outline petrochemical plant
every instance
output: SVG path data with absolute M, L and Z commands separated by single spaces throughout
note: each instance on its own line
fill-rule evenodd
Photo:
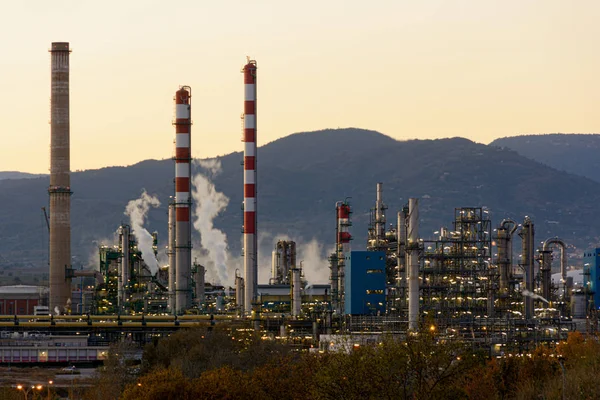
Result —
M 294 240 L 279 240 L 273 247 L 268 284 L 258 284 L 257 129 L 257 63 L 250 59 L 243 67 L 243 187 L 243 268 L 235 274 L 234 288 L 205 281 L 205 267 L 192 259 L 191 221 L 192 199 L 191 153 L 192 133 L 192 89 L 182 85 L 175 93 L 175 176 L 172 200 L 168 208 L 168 263 L 155 270 L 149 265 L 156 264 L 158 236 L 154 233 L 153 260 L 144 260 L 137 238 L 128 224 L 118 226 L 118 242 L 99 246 L 98 269 L 91 271 L 71 269 L 69 106 L 69 43 L 59 42 L 51 45 L 51 150 L 49 198 L 50 281 L 47 304 L 43 293 L 36 314 L 19 312 L 21 302 L 9 309 L 0 301 L 0 330 L 23 335 L 33 330 L 50 334 L 88 333 L 90 353 L 84 355 L 86 361 L 103 359 L 95 344 L 129 338 L 141 342 L 190 326 L 222 324 L 249 328 L 273 337 L 307 341 L 314 347 L 328 348 L 334 337 L 348 336 L 373 337 L 384 334 L 403 335 L 423 329 L 434 330 L 443 338 L 471 341 L 475 347 L 498 353 L 511 349 L 525 351 L 540 342 L 562 340 L 570 330 L 597 330 L 596 303 L 600 249 L 585 252 L 584 282 L 576 285 L 568 275 L 567 243 L 558 238 L 547 238 L 537 247 L 534 221 L 525 216 L 519 221 L 506 219 L 493 223 L 485 206 L 456 207 L 453 220 L 430 236 L 420 232 L 419 198 L 411 198 L 401 209 L 389 212 L 384 202 L 383 183 L 374 183 L 374 206 L 371 210 L 367 243 L 353 245 L 364 250 L 352 250 L 352 207 L 348 199 L 332 204 L 331 217 L 335 224 L 335 250 L 329 257 L 329 265 L 316 266 L 330 271 L 329 283 L 307 284 Z M 41 362 L 41 356 L 28 356 L 2 351 L 0 362 Z M 75 300 L 72 279 L 87 278 L 88 288 Z M 45 360 L 78 362 L 80 355 L 63 359 L 58 352 Z M 560 263 L 560 279 L 552 281 L 553 259 Z

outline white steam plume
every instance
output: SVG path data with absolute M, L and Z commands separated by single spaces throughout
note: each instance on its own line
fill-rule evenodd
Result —
M 193 178 L 192 182 L 193 188 L 192 195 L 196 206 L 194 211 L 195 217 L 193 226 L 200 234 L 202 250 L 206 252 L 208 260 L 207 270 L 212 266 L 212 271 L 209 270 L 207 275 L 212 276 L 221 284 L 230 286 L 228 270 L 227 271 L 228 263 L 227 238 L 224 232 L 214 227 L 213 223 L 214 219 L 227 207 L 229 200 L 223 193 L 216 190 L 214 185 L 208 177 L 201 173 L 197 173 Z M 197 161 L 200 167 L 206 170 L 208 175 L 212 177 L 216 176 L 221 170 L 221 165 L 220 160 L 213 159 L 211 160 L 203 160 Z
M 327 255 L 331 252 L 325 252 L 322 244 L 315 239 L 312 239 L 311 241 L 298 247 L 298 265 L 302 260 L 303 272 L 306 280 L 308 284 L 329 284 L 330 271 Z
M 550 302 L 541 296 L 531 292 L 525 289 L 525 290 L 521 291 L 524 296 L 531 297 L 534 299 L 538 299 L 546 303 L 547 304 Z
M 160 206 L 160 202 L 155 196 L 151 196 L 144 190 L 139 199 L 129 201 L 126 207 L 125 215 L 129 216 L 132 232 L 136 237 L 140 251 L 153 276 L 158 270 L 158 262 L 154 254 L 153 247 L 153 237 L 143 226 L 150 207 L 156 208 Z

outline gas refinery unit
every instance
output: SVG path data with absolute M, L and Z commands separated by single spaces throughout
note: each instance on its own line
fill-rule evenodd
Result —
M 258 285 L 257 206 L 257 63 L 250 59 L 243 67 L 243 168 L 239 170 L 243 177 L 243 267 L 235 275 L 235 287 L 218 286 L 205 281 L 205 267 L 192 260 L 191 220 L 192 198 L 191 194 L 192 88 L 182 85 L 175 93 L 175 144 L 173 197 L 168 209 L 168 263 L 154 271 L 149 265 L 157 265 L 157 234 L 153 235 L 155 253 L 142 255 L 137 238 L 128 224 L 117 227 L 116 243 L 100 246 L 97 271 L 75 271 L 71 269 L 70 228 L 69 95 L 69 44 L 61 42 L 51 46 L 52 83 L 51 114 L 51 171 L 49 193 L 50 262 L 49 313 L 48 329 L 58 329 L 63 322 L 86 315 L 88 327 L 105 326 L 120 333 L 125 325 L 138 340 L 147 340 L 151 329 L 179 329 L 187 321 L 246 325 L 262 332 L 276 331 L 282 336 L 310 334 L 316 341 L 321 334 L 345 334 L 358 332 L 404 334 L 422 329 L 434 330 L 444 337 L 468 340 L 499 350 L 510 347 L 527 348 L 530 343 L 560 340 L 572 329 L 596 330 L 595 284 L 600 250 L 589 254 L 587 284 L 577 288 L 567 274 L 566 243 L 559 238 L 548 238 L 536 249 L 534 222 L 524 215 L 522 223 L 505 218 L 494 226 L 486 209 L 480 206 L 455 208 L 453 220 L 431 235 L 424 235 L 420 229 L 419 199 L 411 197 L 401 209 L 389 214 L 383 198 L 383 183 L 377 183 L 366 243 L 360 251 L 352 250 L 352 207 L 347 198 L 332 205 L 332 223 L 335 216 L 335 244 L 335 252 L 329 256 L 329 265 L 319 266 L 330 271 L 329 283 L 307 285 L 294 240 L 281 240 L 273 245 L 269 283 Z M 87 292 L 75 308 L 71 283 L 77 277 L 88 278 Z M 554 283 L 551 278 L 553 259 L 560 262 L 560 279 Z M 19 328 L 19 317 L 0 324 L 5 327 Z

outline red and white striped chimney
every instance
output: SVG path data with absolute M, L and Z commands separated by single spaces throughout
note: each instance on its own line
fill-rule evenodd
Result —
M 244 240 L 244 285 L 245 289 L 244 296 L 244 310 L 247 314 L 252 311 L 252 304 L 256 301 L 257 283 L 257 234 L 256 230 L 257 224 L 257 214 L 256 183 L 257 179 L 256 166 L 257 147 L 256 142 L 256 74 L 257 66 L 255 60 L 249 60 L 242 70 L 244 77 L 244 114 L 243 119 L 244 165 L 244 224 L 243 228 Z
M 176 296 L 175 302 L 177 313 L 181 313 L 191 307 L 191 289 L 190 285 L 191 275 L 191 228 L 190 224 L 191 216 L 191 185 L 190 181 L 191 169 L 191 88 L 183 85 L 175 94 L 175 120 L 174 124 L 176 129 L 175 152 L 175 246 Z

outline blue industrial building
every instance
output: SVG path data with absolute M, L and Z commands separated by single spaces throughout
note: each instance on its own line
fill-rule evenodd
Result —
M 345 291 L 345 314 L 358 315 L 376 315 L 385 313 L 386 263 L 386 257 L 385 252 L 375 251 L 351 251 L 345 255 L 344 279 Z
M 600 248 L 596 248 L 585 251 L 584 256 L 584 280 L 586 285 L 592 296 L 595 308 L 597 309 L 600 305 L 600 292 L 599 288 L 600 280 Z

